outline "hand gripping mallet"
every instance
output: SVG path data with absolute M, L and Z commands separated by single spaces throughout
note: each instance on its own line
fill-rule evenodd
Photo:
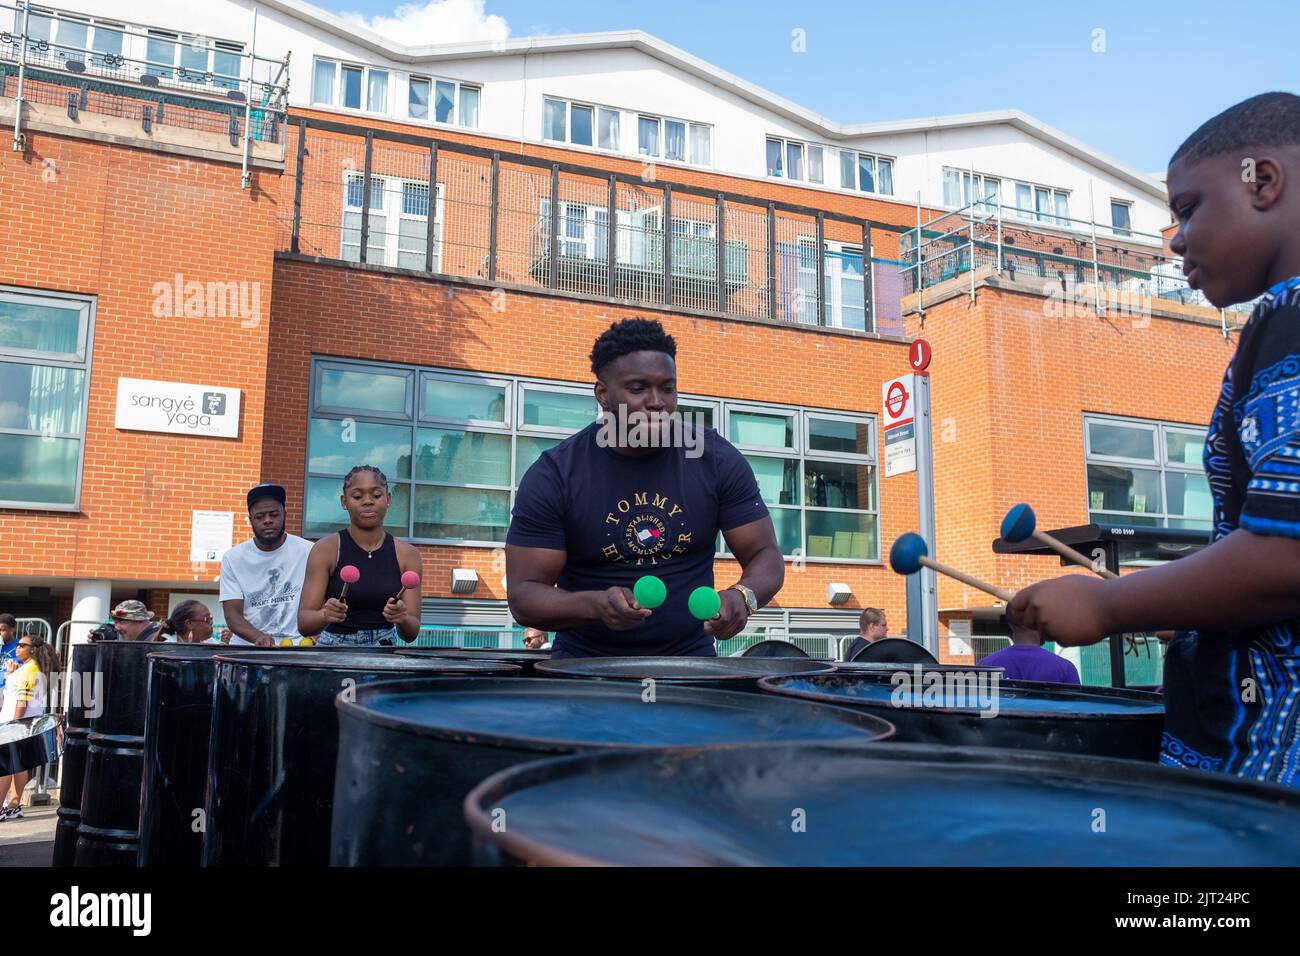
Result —
M 419 588 L 421 583 L 421 578 L 419 574 L 413 571 L 406 571 L 401 576 L 401 584 L 402 586 L 393 599 L 394 602 L 401 600 L 402 596 L 406 590 Z
M 358 581 L 360 576 L 358 568 L 352 565 L 344 565 L 338 569 L 339 578 L 343 582 L 339 599 L 342 602 L 346 603 L 346 596 L 349 585 Z
M 1013 597 L 1012 593 L 929 558 L 925 541 L 919 534 L 909 532 L 897 537 L 890 550 L 889 557 L 890 566 L 896 573 L 907 575 L 915 574 L 923 567 L 927 567 L 937 572 L 948 576 L 1009 603 Z
M 1021 503 L 1012 507 L 1003 519 L 1000 530 L 1002 539 L 1010 543 L 1017 543 L 1031 538 L 1051 549 L 1068 560 L 1089 569 L 1103 578 L 1112 579 L 1119 578 L 1117 574 L 1104 567 L 1099 568 L 1095 562 L 1082 553 L 1070 547 L 1047 533 L 1036 528 L 1036 514 L 1028 503 Z

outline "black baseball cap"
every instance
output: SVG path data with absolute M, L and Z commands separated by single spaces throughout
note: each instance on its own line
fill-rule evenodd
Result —
M 247 494 L 247 506 L 250 511 L 254 503 L 264 498 L 271 498 L 277 501 L 283 506 L 286 502 L 286 490 L 281 486 L 270 483 L 262 483 L 249 490 Z

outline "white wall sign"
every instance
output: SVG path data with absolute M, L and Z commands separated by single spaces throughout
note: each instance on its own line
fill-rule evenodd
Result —
M 233 388 L 120 378 L 118 388 L 115 425 L 119 429 L 170 433 L 207 437 L 238 437 L 241 390 Z
M 217 511 L 193 511 L 192 516 L 190 561 L 195 562 L 219 562 L 226 551 L 232 547 L 234 513 Z
M 914 375 L 908 374 L 885 382 L 882 386 L 882 415 L 884 438 L 884 455 L 885 477 L 916 471 L 915 407 L 914 402 L 915 386 Z

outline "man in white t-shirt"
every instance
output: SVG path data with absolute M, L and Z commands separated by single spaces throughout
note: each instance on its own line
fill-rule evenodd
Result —
M 254 536 L 226 552 L 221 563 L 219 594 L 227 625 L 232 632 L 230 645 L 249 644 L 275 647 L 283 637 L 298 638 L 297 613 L 311 543 L 302 538 L 285 532 L 285 488 L 272 484 L 260 484 L 247 493 L 248 518 Z

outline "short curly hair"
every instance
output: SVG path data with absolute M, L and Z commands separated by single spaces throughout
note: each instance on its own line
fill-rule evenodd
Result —
M 1242 101 L 1208 120 L 1188 137 L 1171 158 L 1170 165 L 1179 160 L 1192 163 L 1227 153 L 1242 152 L 1249 149 L 1300 145 L 1300 96 L 1284 92 L 1268 92 Z
M 634 318 L 613 323 L 595 342 L 590 355 L 592 372 L 598 377 L 608 365 L 625 355 L 640 351 L 654 351 L 664 353 L 676 359 L 676 343 L 672 336 L 666 333 L 660 321 Z

